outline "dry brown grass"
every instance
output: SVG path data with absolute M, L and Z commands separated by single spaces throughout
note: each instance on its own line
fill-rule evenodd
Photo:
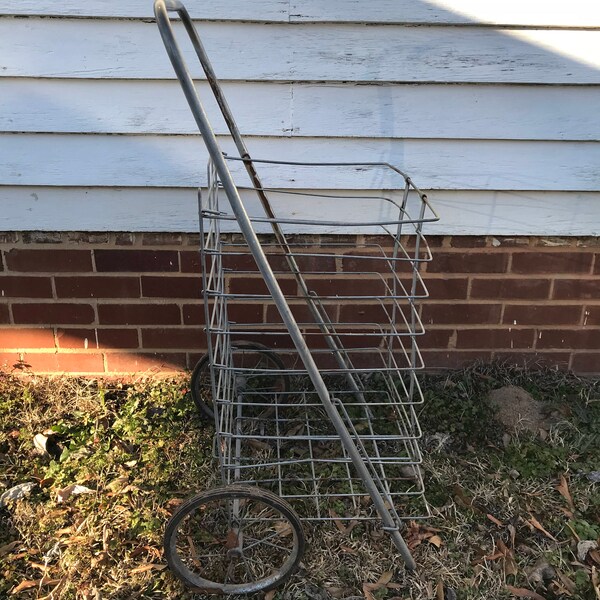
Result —
M 375 525 L 360 525 L 345 535 L 332 524 L 307 525 L 309 548 L 298 574 L 271 598 L 277 600 L 349 598 L 412 600 L 437 599 L 499 600 L 513 597 L 509 586 L 537 592 L 543 599 L 595 600 L 592 578 L 598 554 L 577 560 L 577 541 L 600 536 L 600 486 L 587 480 L 586 473 L 600 467 L 600 444 L 596 444 L 598 409 L 595 385 L 574 378 L 535 385 L 536 374 L 528 374 L 530 387 L 559 408 L 568 400 L 569 409 L 543 440 L 528 434 L 514 435 L 502 443 L 480 400 L 487 389 L 511 381 L 509 370 L 492 371 L 486 366 L 474 371 L 429 381 L 430 410 L 421 416 L 430 433 L 449 433 L 451 442 L 448 450 L 429 443 L 424 466 L 433 518 L 426 522 L 408 524 L 405 535 L 419 566 L 417 573 L 406 573 L 388 537 Z M 166 568 L 161 545 L 163 527 L 178 500 L 217 483 L 211 452 L 212 430 L 195 416 L 186 389 L 186 379 L 141 380 L 133 384 L 0 374 L 0 492 L 24 481 L 36 483 L 31 494 L 0 509 L 0 598 L 98 599 L 193 599 Z M 57 441 L 66 449 L 59 461 L 35 453 L 33 435 L 54 427 Z M 56 494 L 70 484 L 81 484 L 93 491 L 58 503 Z M 554 568 L 554 577 L 536 586 L 534 567 L 542 560 Z M 559 492 L 562 474 L 572 501 Z M 526 375 L 518 372 L 513 379 L 522 386 Z M 461 403 L 456 417 L 452 403 Z M 459 427 L 466 419 L 472 430 Z

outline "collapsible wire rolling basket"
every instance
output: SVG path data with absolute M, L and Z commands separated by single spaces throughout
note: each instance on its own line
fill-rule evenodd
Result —
M 416 410 L 424 398 L 415 373 L 424 366 L 416 343 L 424 332 L 417 303 L 428 294 L 419 272 L 420 264 L 432 258 L 421 230 L 425 223 L 438 220 L 426 197 L 400 169 L 386 163 L 309 163 L 251 159 L 186 9 L 177 1 L 156 0 L 155 13 L 165 46 L 209 152 L 208 191 L 200 195 L 201 256 L 208 353 L 195 368 L 191 388 L 201 414 L 215 419 L 215 450 L 223 485 L 195 496 L 179 507 L 167 525 L 164 548 L 172 571 L 194 589 L 230 594 L 269 590 L 285 581 L 299 564 L 305 545 L 302 520 L 378 522 L 391 537 L 408 569 L 416 566 L 401 534 L 403 520 L 427 516 L 417 441 L 421 435 Z M 177 11 L 188 33 L 236 145 L 238 157 L 222 154 L 173 35 L 168 11 Z M 309 183 L 318 169 L 333 181 L 345 172 L 386 189 L 386 193 L 340 194 L 282 190 L 276 187 L 286 177 Z M 243 174 L 250 179 L 248 186 L 237 184 Z

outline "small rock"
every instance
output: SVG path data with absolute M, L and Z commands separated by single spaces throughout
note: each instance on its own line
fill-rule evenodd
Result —
M 536 433 L 541 429 L 548 429 L 549 425 L 546 420 L 543 413 L 543 403 L 536 400 L 523 388 L 516 386 L 506 386 L 491 391 L 488 397 L 489 404 L 496 410 L 496 418 L 501 423 L 509 430 L 525 430 Z
M 28 482 L 19 484 L 7 490 L 0 495 L 0 508 L 3 508 L 9 502 L 13 501 L 18 500 L 30 494 L 32 490 L 36 484 L 35 482 Z
M 556 571 L 546 560 L 542 558 L 532 567 L 526 570 L 526 574 L 531 584 L 537 589 L 545 587 L 546 583 L 552 580 L 556 577 Z
M 508 474 L 512 479 L 516 479 L 520 477 L 520 472 L 515 469 L 511 469 Z
M 600 483 L 600 471 L 594 471 L 587 473 L 586 476 L 592 483 Z
M 577 557 L 580 562 L 584 562 L 589 552 L 598 548 L 598 542 L 591 540 L 584 540 L 577 543 Z

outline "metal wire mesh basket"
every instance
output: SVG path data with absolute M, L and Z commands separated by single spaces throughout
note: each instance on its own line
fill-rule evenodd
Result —
M 171 568 L 190 587 L 222 593 L 244 593 L 271 589 L 289 577 L 301 559 L 305 543 L 301 520 L 378 520 L 388 532 L 408 568 L 414 568 L 414 561 L 401 535 L 402 519 L 426 517 L 418 442 L 421 433 L 415 408 L 424 400 L 415 372 L 424 367 L 417 342 L 424 332 L 418 304 L 428 293 L 418 269 L 432 257 L 422 232 L 424 224 L 438 219 L 427 199 L 406 174 L 388 163 L 291 162 L 251 159 L 188 13 L 178 1 L 156 0 L 155 11 L 165 46 L 209 151 L 208 192 L 199 196 L 202 272 L 208 353 L 197 365 L 192 378 L 193 395 L 201 414 L 214 418 L 216 456 L 224 486 L 198 494 L 179 507 L 167 525 L 164 549 Z M 234 140 L 239 156 L 222 154 L 173 35 L 168 10 L 180 15 Z M 333 179 L 344 170 L 382 192 L 318 193 L 280 189 L 277 184 L 291 175 L 308 188 L 317 169 Z M 250 179 L 247 185 L 240 184 L 242 174 Z
M 275 223 L 300 234 L 284 248 L 271 236 L 264 236 L 263 249 L 316 363 L 333 394 L 337 408 L 396 519 L 426 515 L 417 441 L 421 434 L 415 409 L 424 399 L 415 373 L 424 366 L 416 341 L 424 332 L 418 309 L 427 292 L 418 268 L 432 257 L 422 232 L 423 223 L 436 218 L 422 193 L 403 174 L 395 173 L 401 184 L 398 197 L 361 194 L 360 198 L 334 195 L 268 191 L 272 204 L 278 204 L 278 218 L 249 217 L 256 228 Z M 216 455 L 227 483 L 242 481 L 271 489 L 290 501 L 305 519 L 352 519 L 379 518 L 372 512 L 367 491 L 319 398 L 244 238 L 222 232 L 234 218 L 228 207 L 213 163 L 208 166 L 208 192 L 201 202 L 202 265 L 209 353 L 213 379 L 212 389 L 205 389 L 206 400 L 214 409 L 217 432 Z M 322 214 L 348 212 L 348 204 L 367 203 L 376 221 L 339 221 L 293 216 L 317 200 Z M 301 270 L 312 308 L 290 265 L 290 257 Z M 360 165 L 301 165 L 310 168 L 356 168 Z M 359 232 L 352 236 L 331 235 L 332 230 Z M 389 168 L 384 165 L 367 165 L 373 171 Z M 417 210 L 416 219 L 409 216 L 408 207 Z

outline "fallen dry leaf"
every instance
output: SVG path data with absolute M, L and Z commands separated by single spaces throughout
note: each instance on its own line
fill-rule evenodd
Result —
M 153 563 L 147 563 L 135 568 L 130 571 L 130 575 L 146 572 L 152 570 L 163 570 L 167 567 L 165 565 Z
M 569 578 L 565 574 L 560 571 L 557 571 L 558 578 L 568 594 L 570 595 L 576 591 L 576 584 Z
M 545 598 L 536 592 L 523 588 L 516 588 L 510 585 L 506 585 L 507 590 L 515 596 L 522 598 L 529 598 L 533 600 L 546 600 Z
M 81 485 L 76 484 L 72 484 L 62 489 L 57 492 L 57 502 L 60 503 L 66 502 L 72 495 L 93 494 L 94 490 Z
M 333 521 L 337 529 L 344 535 L 348 535 L 358 524 L 358 520 L 353 520 L 349 521 L 348 525 L 344 525 L 344 523 L 341 518 L 333 509 L 329 509 L 329 514 Z
M 444 587 L 442 582 L 441 580 L 437 582 L 436 591 L 436 600 L 444 600 L 444 595 L 445 597 L 444 591 Z
M 28 580 L 24 580 L 14 588 L 10 593 L 14 595 L 19 593 L 25 590 L 33 588 L 38 586 L 38 581 Z
M 568 483 L 564 475 L 561 473 L 560 480 L 560 484 L 556 488 L 557 490 L 566 501 L 571 511 L 575 511 L 575 507 L 569 490 Z
M 393 571 L 385 571 L 380 577 L 377 582 L 373 583 L 363 583 L 362 589 L 366 599 L 369 600 L 375 600 L 375 596 L 371 593 L 387 586 L 387 585 L 391 580 L 393 576 Z
M 32 490 L 36 484 L 33 482 L 25 482 L 27 483 L 22 483 L 10 488 L 0 495 L 0 508 L 3 508 L 8 502 L 15 501 L 21 499 L 30 494 Z
M 264 594 L 264 600 L 273 600 L 275 596 L 276 592 L 275 590 L 272 590 Z
M 487 515 L 486 515 L 488 519 L 496 525 L 500 527 L 504 527 L 503 523 L 496 518 L 492 515 L 488 513 Z
M 530 518 L 527 522 L 531 525 L 536 529 L 540 531 L 550 539 L 551 539 L 556 542 L 558 542 L 558 541 L 552 534 L 548 532 L 538 520 L 530 513 Z
M 18 547 L 21 543 L 22 542 L 18 540 L 9 543 L 0 547 L 0 557 L 10 553 Z
M 438 535 L 433 535 L 427 539 L 428 543 L 433 544 L 436 548 L 440 548 L 442 546 L 443 542 L 440 536 Z

